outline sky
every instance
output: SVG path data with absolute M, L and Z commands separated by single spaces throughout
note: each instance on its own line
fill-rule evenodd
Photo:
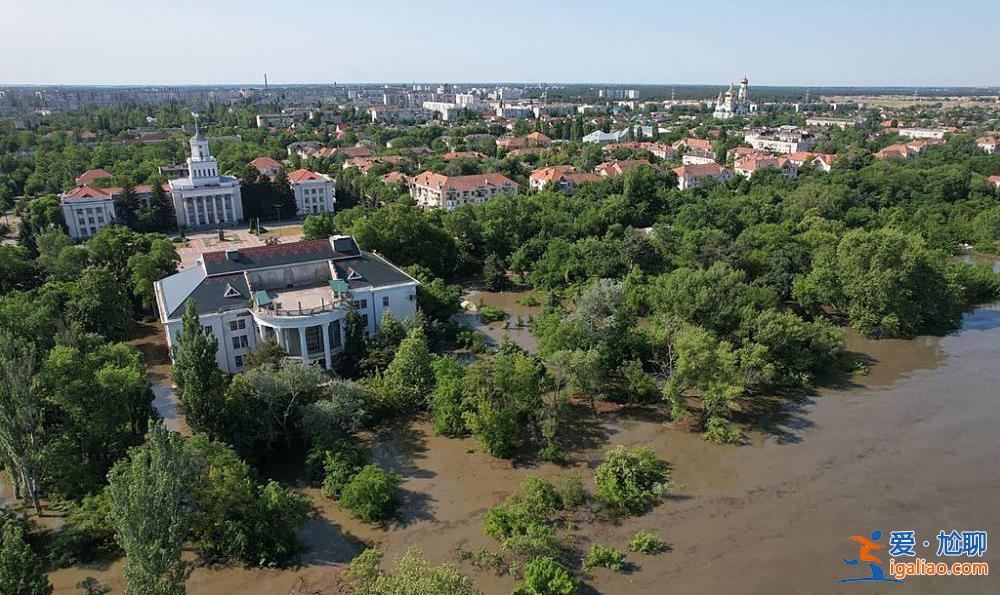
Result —
M 0 84 L 260 84 L 265 72 L 272 84 L 382 82 L 509 82 L 679 84 L 726 84 L 747 74 L 755 85 L 861 86 L 1000 86 L 1000 3 L 996 0 L 828 0 L 821 2 L 754 0 L 463 0 L 0 0 Z

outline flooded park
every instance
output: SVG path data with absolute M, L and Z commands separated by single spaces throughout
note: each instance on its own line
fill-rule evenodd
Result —
M 568 465 L 508 462 L 485 455 L 473 440 L 437 437 L 423 416 L 371 436 L 375 459 L 403 475 L 403 505 L 397 519 L 384 526 L 367 525 L 352 518 L 314 488 L 301 488 L 313 501 L 317 512 L 301 531 L 308 549 L 299 567 L 283 570 L 199 567 L 187 582 L 190 593 L 342 593 L 341 573 L 350 559 L 368 545 L 379 544 L 389 559 L 416 545 L 433 562 L 453 561 L 487 593 L 509 593 L 516 582 L 512 576 L 479 569 L 459 559 L 459 551 L 498 545 L 482 531 L 483 515 L 529 475 L 555 478 L 569 471 L 578 473 L 593 491 L 593 470 L 605 450 L 619 444 L 649 446 L 673 468 L 674 491 L 646 515 L 615 521 L 594 519 L 578 523 L 571 546 L 579 553 L 595 542 L 622 547 L 638 529 L 655 531 L 665 538 L 671 550 L 658 556 L 631 556 L 635 566 L 625 574 L 596 569 L 584 587 L 606 593 L 647 592 L 702 593 L 733 592 L 733 576 L 739 576 L 740 592 L 842 593 L 836 581 L 852 573 L 841 559 L 852 554 L 851 535 L 907 528 L 931 539 L 942 528 L 997 530 L 996 511 L 1000 503 L 1000 459 L 997 455 L 1000 420 L 1000 306 L 991 305 L 966 314 L 961 330 L 943 337 L 872 341 L 848 332 L 848 349 L 868 357 L 870 373 L 788 404 L 780 415 L 742 446 L 717 446 L 670 422 L 665 408 L 652 407 L 627 408 L 594 416 L 585 411 L 573 417 Z M 996 593 L 990 578 L 913 578 L 898 589 L 907 593 Z M 75 593 L 75 583 L 91 575 L 121 593 L 120 561 L 105 565 L 63 569 L 50 574 L 56 593 Z M 526 319 L 534 310 L 515 310 L 516 296 L 484 299 Z M 487 333 L 501 332 L 502 323 L 494 323 Z

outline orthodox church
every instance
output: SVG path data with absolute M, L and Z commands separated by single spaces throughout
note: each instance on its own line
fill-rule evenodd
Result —
M 752 110 L 748 95 L 749 83 L 748 79 L 745 75 L 741 80 L 738 93 L 736 93 L 732 84 L 723 96 L 721 92 L 716 102 L 713 117 L 724 120 L 729 119 L 748 116 Z

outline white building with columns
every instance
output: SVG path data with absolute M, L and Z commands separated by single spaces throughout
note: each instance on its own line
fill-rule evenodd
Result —
M 210 153 L 208 141 L 196 126 L 195 134 L 190 140 L 191 155 L 187 160 L 188 176 L 168 181 L 178 228 L 217 227 L 221 221 L 222 225 L 234 224 L 243 220 L 243 214 L 240 183 L 236 177 L 219 174 L 217 161 Z
M 386 312 L 398 319 L 412 318 L 416 312 L 416 280 L 380 256 L 360 250 L 352 236 L 335 236 L 330 238 L 240 249 L 202 254 L 194 266 L 158 281 L 154 285 L 159 317 L 165 329 L 168 346 L 173 346 L 183 326 L 182 318 L 187 301 L 194 300 L 204 332 L 212 332 L 218 340 L 217 362 L 221 370 L 232 374 L 243 370 L 248 356 L 263 340 L 275 339 L 290 359 L 331 369 L 346 343 L 346 316 L 351 305 L 357 309 L 369 333 L 374 333 Z
M 288 180 L 296 202 L 298 214 L 304 216 L 311 214 L 334 214 L 335 192 L 332 177 L 306 169 L 299 169 L 288 175 Z

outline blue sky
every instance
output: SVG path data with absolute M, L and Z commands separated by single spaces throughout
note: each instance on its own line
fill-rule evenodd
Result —
M 820 2 L 753 0 L 627 0 L 615 1 L 575 0 L 353 0 L 0 0 L 0 84 L 118 84 L 259 83 L 266 71 L 272 83 L 338 82 L 485 81 L 727 84 L 746 73 L 756 85 L 894 85 L 907 86 L 1000 85 L 1000 3 L 995 0 L 827 0 Z

